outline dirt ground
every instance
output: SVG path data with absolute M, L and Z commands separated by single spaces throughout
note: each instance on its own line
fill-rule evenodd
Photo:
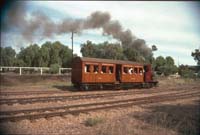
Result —
M 161 103 L 147 104 L 127 107 L 96 111 L 74 115 L 69 114 L 61 117 L 43 118 L 35 120 L 25 120 L 14 122 L 4 122 L 0 123 L 0 129 L 3 134 L 33 134 L 38 135 L 45 134 L 56 134 L 79 135 L 151 135 L 200 135 L 200 97 L 197 96 L 185 99 L 178 99 L 175 101 L 166 101 Z M 112 90 L 106 91 L 108 90 L 100 91 L 96 90 L 92 91 L 77 91 L 71 86 L 70 79 L 64 76 L 60 77 L 27 77 L 29 76 L 22 77 L 4 76 L 1 80 L 1 86 L 0 88 L 1 92 L 24 91 L 62 91 L 66 92 L 65 95 L 100 93 L 114 92 Z M 158 90 L 166 89 L 162 94 L 183 90 L 194 91 L 200 91 L 200 80 L 167 78 L 159 78 L 159 87 L 148 89 L 150 91 L 156 89 L 159 93 L 133 95 L 133 98 L 150 96 L 160 94 Z M 72 101 L 41 103 L 28 104 L 0 105 L 1 111 L 10 110 L 29 108 L 33 108 L 51 106 L 60 106 L 68 104 L 85 103 L 105 101 L 131 98 L 132 94 L 125 96 L 119 96 L 112 99 L 103 98 L 101 99 L 85 99 Z M 17 95 L 9 97 L 19 97 L 22 95 Z M 6 98 L 2 94 L 0 98 Z M 37 97 L 41 95 L 33 95 Z M 173 88 L 173 91 L 169 90 Z

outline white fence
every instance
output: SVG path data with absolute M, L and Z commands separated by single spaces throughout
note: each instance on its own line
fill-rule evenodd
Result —
M 35 71 L 41 70 L 40 71 L 40 75 L 43 75 L 43 71 L 46 70 L 48 70 L 49 72 L 50 68 L 48 67 L 0 67 L 0 72 L 4 71 L 2 70 L 4 69 L 8 69 L 6 70 L 11 71 L 17 69 L 19 71 L 19 75 L 22 75 L 22 71 L 25 69 L 31 70 L 31 69 Z M 59 70 L 58 74 L 61 75 L 62 74 L 62 70 L 63 72 L 64 70 L 68 72 L 69 73 L 71 73 L 71 68 L 59 68 Z

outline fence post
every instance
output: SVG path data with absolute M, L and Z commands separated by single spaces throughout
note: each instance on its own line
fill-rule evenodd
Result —
M 21 66 L 19 69 L 19 73 L 21 76 L 22 73 Z
M 59 75 L 61 75 L 61 68 L 59 68 Z
M 41 68 L 40 67 L 41 75 L 43 74 L 43 69 Z

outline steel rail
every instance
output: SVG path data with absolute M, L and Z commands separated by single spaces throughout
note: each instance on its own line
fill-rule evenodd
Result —
M 79 95 L 73 95 L 61 96 L 57 96 L 41 97 L 24 98 L 12 98 L 0 99 L 0 104 L 7 104 L 11 105 L 16 103 L 25 104 L 31 103 L 44 102 L 59 101 L 74 100 L 94 98 L 110 97 L 115 96 L 122 96 L 132 94 L 149 94 L 153 93 L 162 92 L 166 90 L 159 91 L 155 90 L 149 91 L 143 91 L 137 90 L 139 91 L 126 91 L 120 92 L 104 93 L 95 94 Z M 171 89 L 169 90 L 173 90 L 175 89 Z
M 9 91 L 7 92 L 0 92 L 0 95 L 4 96 L 13 95 L 32 95 L 37 94 L 35 95 L 40 94 L 53 94 L 56 93 L 54 94 L 67 93 L 64 91 L 26 91 L 22 92 L 24 91 L 17 92 L 13 92 Z
M 98 110 L 103 109 L 108 109 L 118 107 L 127 107 L 127 106 L 143 104 L 148 103 L 154 103 L 166 101 L 171 100 L 169 101 L 191 97 L 198 97 L 200 96 L 200 92 L 198 91 L 199 92 L 185 93 L 181 94 L 179 93 L 175 93 L 165 94 L 147 97 L 137 98 L 124 100 L 112 101 L 103 102 L 86 104 L 80 104 L 68 106 L 54 107 L 47 108 L 43 108 L 24 110 L 13 111 L 1 112 L 0 114 L 3 115 L 11 115 L 21 113 L 25 113 L 24 115 L 14 116 L 8 116 L 0 117 L 0 122 L 12 120 L 17 121 L 15 120 L 30 119 L 34 119 L 46 117 L 60 116 L 65 115 L 71 113 L 71 114 L 85 112 Z M 26 115 L 26 113 L 37 112 L 42 112 L 56 110 L 56 111 L 61 109 L 66 111 L 60 112 L 53 112 L 34 114 L 30 114 Z M 81 107 L 85 107 L 87 108 L 77 109 L 75 108 L 79 108 Z M 70 110 L 70 109 L 74 109 L 75 110 Z
M 57 94 L 61 94 L 59 93 L 63 94 L 67 92 L 63 91 L 17 91 L 19 92 L 13 91 L 15 92 L 11 91 L 0 91 L 0 95 L 2 96 L 6 95 L 4 96 L 11 95 L 32 95 L 37 94 L 35 95 L 40 94 L 55 94 L 53 93 Z M 149 90 L 153 91 L 150 89 L 138 89 L 140 90 L 131 89 L 131 91 L 145 91 Z M 200 88 L 196 86 L 191 87 L 191 86 L 188 87 L 193 89 L 196 88 Z M 107 91 L 111 92 L 109 91 L 113 92 L 113 90 L 103 90 L 103 92 Z M 175 88 L 171 88 L 171 89 L 175 89 Z M 179 87 L 178 88 L 176 87 L 177 90 Z M 93 92 L 95 91 L 90 91 Z M 119 91 L 114 91 L 117 92 Z M 130 91 L 129 89 L 128 91 Z
M 21 110 L 11 111 L 4 111 L 6 112 L 2 111 L 1 110 L 0 115 L 13 114 L 20 113 L 24 112 L 22 113 L 28 113 L 36 111 L 48 111 L 61 109 L 65 108 L 64 109 L 67 107 L 68 108 L 81 107 L 85 107 L 85 105 L 87 106 L 90 105 L 98 105 L 110 103 L 126 102 L 132 100 L 130 101 L 135 100 L 139 100 L 148 98 L 150 97 L 142 97 L 140 98 L 136 98 L 124 100 L 109 101 L 103 102 L 93 103 L 87 104 L 70 105 L 58 107 L 50 107 L 46 108 L 30 109 Z M 177 93 L 171 93 L 158 95 L 150 96 L 151 98 L 155 98 L 159 97 L 160 98 L 162 96 L 166 96 L 174 94 L 175 95 L 180 94 L 184 93 L 182 94 L 188 94 L 184 92 L 179 93 L 181 92 Z M 198 90 L 197 93 L 199 92 Z

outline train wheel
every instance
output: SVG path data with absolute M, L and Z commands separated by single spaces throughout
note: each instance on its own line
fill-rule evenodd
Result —
M 80 88 L 80 90 L 87 90 L 85 91 L 89 90 L 89 86 L 87 85 L 81 85 Z
M 115 90 L 120 90 L 121 89 L 121 85 L 120 84 L 116 84 L 113 86 Z
M 139 85 L 140 90 L 141 88 L 145 88 L 145 84 L 143 83 Z
M 84 90 L 84 86 L 82 84 L 79 88 L 81 91 Z
M 76 89 L 80 89 L 81 86 L 78 84 L 74 84 L 74 86 Z
M 99 86 L 101 91 L 103 89 L 103 85 L 101 84 Z
M 89 86 L 87 85 L 85 85 L 84 88 L 84 90 L 89 90 Z

